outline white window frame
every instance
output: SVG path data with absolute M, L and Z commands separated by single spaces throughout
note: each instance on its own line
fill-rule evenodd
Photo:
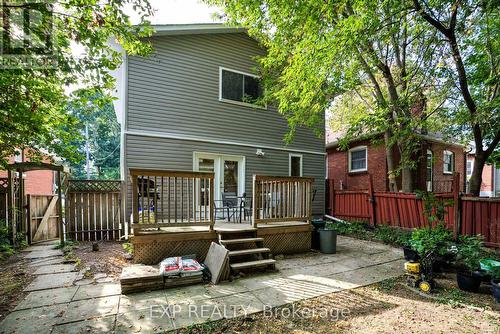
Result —
M 426 188 L 428 192 L 431 192 L 433 190 L 434 170 L 434 160 L 433 151 L 429 149 L 427 149 L 426 156 Z M 430 177 L 431 176 L 430 180 L 427 180 L 427 170 L 429 169 L 428 162 L 429 154 L 431 159 L 431 165 L 430 167 L 431 173 Z
M 358 146 L 348 150 L 348 169 L 349 173 L 363 172 L 368 170 L 368 147 L 366 146 Z M 366 163 L 365 164 L 365 168 L 357 169 L 352 169 L 351 166 L 351 162 L 352 152 L 363 151 L 361 150 L 365 150 L 365 159 Z
M 466 177 L 470 178 L 472 175 L 472 174 L 474 167 L 474 160 L 466 160 Z M 470 168 L 471 173 L 469 174 L 467 174 L 467 163 L 471 162 L 469 163 L 471 163 L 471 170 Z
M 299 157 L 300 159 L 300 177 L 304 176 L 303 175 L 303 156 L 302 154 L 290 153 L 289 154 L 289 171 L 288 175 L 291 176 L 292 166 L 292 157 Z
M 228 68 L 219 66 L 219 101 L 222 102 L 234 104 L 242 106 L 248 106 L 253 108 L 257 108 L 267 110 L 267 104 L 264 106 L 259 105 L 245 102 L 232 100 L 223 98 L 222 95 L 222 72 L 223 70 L 256 78 L 260 79 L 260 76 L 253 74 L 241 71 Z
M 446 174 L 453 174 L 455 169 L 455 156 L 454 152 L 448 150 L 444 150 L 443 153 L 443 173 Z M 451 171 L 447 171 L 446 168 L 445 158 L 447 155 L 451 155 L 452 159 L 451 162 L 451 166 L 452 170 Z

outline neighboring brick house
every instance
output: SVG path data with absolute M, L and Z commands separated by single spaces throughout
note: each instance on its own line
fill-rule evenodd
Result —
M 327 153 L 328 179 L 334 179 L 336 189 L 359 190 L 364 190 L 368 188 L 369 175 L 372 175 L 374 191 L 389 191 L 388 172 L 385 148 L 383 144 L 383 134 L 378 134 L 367 138 L 351 141 L 348 150 L 340 150 L 337 140 L 326 145 Z M 422 135 L 422 143 L 420 151 L 416 155 L 417 167 L 414 171 L 414 189 L 442 192 L 450 191 L 454 172 L 459 172 L 461 176 L 460 181 L 460 191 L 465 191 L 465 153 L 463 145 L 446 142 L 440 139 L 429 136 Z M 395 155 L 394 160 L 397 165 L 399 161 L 399 155 Z M 401 185 L 401 176 L 397 176 L 397 182 Z M 381 143 L 379 145 L 372 142 L 379 137 L 376 141 Z
M 500 197 L 500 168 L 491 164 L 485 164 L 482 174 L 482 181 L 480 191 L 480 196 L 491 197 Z M 472 173 L 474 165 L 475 155 L 473 152 L 467 154 L 467 163 L 466 168 L 467 186 Z M 467 191 L 468 193 L 468 186 Z
M 54 172 L 49 170 L 33 170 L 35 171 L 24 172 L 23 175 L 25 182 L 25 194 L 38 195 L 46 195 L 54 193 L 54 184 L 55 180 L 54 176 Z M 29 161 L 26 151 L 21 154 L 15 156 L 9 157 L 9 163 L 20 162 L 24 162 Z M 0 170 L 0 178 L 7 178 L 7 171 Z M 51 158 L 47 157 L 43 159 L 43 162 L 51 162 Z

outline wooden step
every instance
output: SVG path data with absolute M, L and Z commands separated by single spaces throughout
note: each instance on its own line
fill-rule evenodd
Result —
M 256 237 L 257 238 L 247 238 L 237 239 L 219 240 L 219 242 L 223 245 L 237 244 L 248 243 L 261 242 L 265 239 Z
M 253 232 L 257 231 L 257 228 L 250 227 L 244 228 L 230 228 L 220 227 L 222 228 L 215 227 L 215 231 L 218 233 L 223 234 L 240 233 Z
M 235 256 L 246 255 L 264 253 L 269 253 L 271 249 L 267 248 L 253 248 L 255 249 L 251 249 L 239 250 L 229 251 L 229 256 Z
M 265 266 L 274 265 L 276 261 L 273 259 L 263 259 L 265 260 L 261 260 L 245 262 L 230 264 L 230 266 L 234 271 L 238 270 L 250 268 L 260 267 Z

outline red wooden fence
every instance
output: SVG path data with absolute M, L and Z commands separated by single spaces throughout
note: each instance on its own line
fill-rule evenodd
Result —
M 328 180 L 328 210 L 329 214 L 341 219 L 367 221 L 372 225 L 381 224 L 404 228 L 421 228 L 429 224 L 425 216 L 423 200 L 412 193 L 372 192 L 371 178 L 367 191 L 334 190 L 334 180 Z M 458 190 L 459 175 L 456 174 L 454 186 L 450 188 L 453 192 L 436 194 L 436 198 L 452 202 L 452 205 L 447 207 L 444 219 L 447 226 L 457 234 L 471 235 L 482 234 L 488 246 L 500 247 L 500 198 L 484 198 L 465 196 L 460 196 Z

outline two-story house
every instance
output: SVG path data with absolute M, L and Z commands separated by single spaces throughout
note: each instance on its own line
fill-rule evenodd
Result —
M 252 195 L 252 175 L 306 176 L 315 178 L 314 189 L 313 215 L 324 214 L 325 178 L 325 147 L 324 138 L 318 138 L 311 129 L 303 128 L 298 129 L 292 143 L 286 144 L 283 138 L 288 131 L 287 120 L 271 105 L 261 105 L 256 102 L 262 93 L 255 57 L 265 55 L 265 50 L 241 28 L 234 28 L 219 24 L 189 24 L 185 25 L 164 25 L 154 26 L 155 34 L 146 40 L 152 44 L 154 51 L 148 58 L 124 55 L 124 61 L 120 69 L 115 73 L 117 80 L 117 99 L 115 106 L 118 119 L 121 124 L 121 177 L 127 181 L 129 168 L 140 168 L 191 171 L 210 171 L 215 173 L 215 198 L 220 199 L 223 192 Z M 128 209 L 130 213 L 130 193 Z

